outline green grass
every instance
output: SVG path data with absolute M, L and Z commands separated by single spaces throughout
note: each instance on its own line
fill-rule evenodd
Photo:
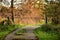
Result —
M 53 33 L 49 33 L 41 31 L 37 29 L 38 30 L 34 30 L 36 31 L 34 32 L 36 36 L 37 36 L 39 40 L 58 40 L 58 39 L 57 35 Z
M 0 40 L 3 40 L 5 36 L 10 32 L 8 31 L 2 31 L 4 32 L 0 32 Z
M 59 32 L 57 32 L 57 30 L 50 30 L 48 29 L 49 27 L 48 26 L 46 31 L 46 27 L 44 27 L 44 28 L 40 27 L 34 30 L 35 35 L 37 36 L 38 40 L 59 40 L 60 39 L 60 36 L 59 36 L 60 34 L 58 34 Z M 57 26 L 56 26 L 57 27 Z M 53 29 L 54 29 L 54 28 Z M 56 28 L 57 29 L 57 28 Z M 56 31 L 56 32 L 55 32 Z
M 21 35 L 26 31 L 24 30 L 23 29 L 15 33 L 15 35 Z
M 6 35 L 12 31 L 18 28 L 18 27 L 22 27 L 19 25 L 3 25 L 3 28 L 1 28 L 2 26 L 0 24 L 0 40 L 3 40 Z

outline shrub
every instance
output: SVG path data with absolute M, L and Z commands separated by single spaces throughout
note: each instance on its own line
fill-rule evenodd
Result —
M 14 25 L 0 25 L 0 32 L 3 31 L 5 31 L 9 29 L 10 28 L 14 28 L 16 26 Z
M 39 40 L 60 40 L 60 25 L 56 25 L 48 24 L 43 24 L 45 25 L 40 25 L 42 26 L 34 30 L 35 35 L 37 36 Z
M 51 31 L 51 25 L 45 24 L 41 26 L 41 30 L 44 31 Z
M 57 32 L 55 33 L 60 32 L 60 25 L 53 25 L 49 24 L 46 24 L 42 25 L 40 29 L 43 31 L 48 32 Z

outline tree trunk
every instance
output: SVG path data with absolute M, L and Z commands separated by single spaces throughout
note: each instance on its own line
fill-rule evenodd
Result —
M 9 17 L 7 17 L 8 21 L 7 24 L 10 25 L 10 21 Z
M 59 21 L 57 17 L 53 17 L 52 19 L 52 23 L 55 24 L 59 24 Z
M 47 18 L 47 14 L 45 12 L 45 21 L 46 25 L 48 22 Z
M 13 23 L 14 22 L 14 18 L 13 9 L 13 1 L 15 0 L 11 0 L 11 7 L 12 19 Z

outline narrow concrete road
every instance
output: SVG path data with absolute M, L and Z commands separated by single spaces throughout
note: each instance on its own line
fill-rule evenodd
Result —
M 26 40 L 30 40 L 34 39 L 35 40 L 36 38 L 36 37 L 33 32 L 33 30 L 39 27 L 40 26 L 26 26 L 22 28 L 19 28 L 9 34 L 5 37 L 5 40 L 11 40 L 16 39 L 17 40 L 21 40 L 21 38 L 28 39 Z M 17 36 L 14 34 L 20 30 L 24 29 L 25 31 L 26 32 L 22 34 L 24 35 L 19 35 Z

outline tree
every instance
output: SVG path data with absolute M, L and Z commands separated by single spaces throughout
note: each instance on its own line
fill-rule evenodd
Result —
M 12 19 L 13 23 L 14 22 L 14 18 L 13 9 L 13 1 L 15 0 L 11 0 L 11 7 Z
M 59 12 L 60 8 L 60 3 L 59 3 L 52 1 L 51 0 L 50 5 L 49 3 L 46 7 L 46 11 L 45 9 L 46 12 L 44 13 L 47 13 L 47 17 L 51 19 L 52 21 L 52 23 L 56 24 L 60 23 L 59 22 L 60 17 L 59 19 L 60 13 L 59 15 L 60 11 Z

